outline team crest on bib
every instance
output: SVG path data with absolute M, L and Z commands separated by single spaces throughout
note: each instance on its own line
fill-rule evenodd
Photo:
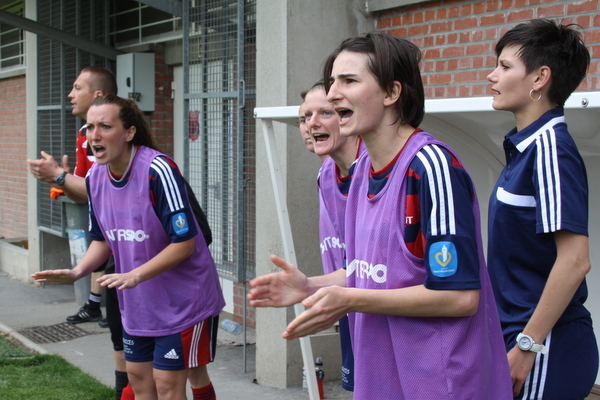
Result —
M 174 231 L 177 235 L 181 235 L 187 233 L 189 229 L 185 213 L 178 213 L 172 217 L 172 226 L 174 230 Z
M 436 242 L 431 245 L 429 249 L 429 266 L 433 275 L 437 277 L 446 277 L 454 275 L 457 271 L 458 257 L 455 245 L 450 242 Z

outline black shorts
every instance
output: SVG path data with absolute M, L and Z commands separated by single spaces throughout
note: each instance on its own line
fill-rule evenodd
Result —
M 105 288 L 106 304 L 106 312 L 107 320 L 111 336 L 111 340 L 113 344 L 113 349 L 116 351 L 123 351 L 123 329 L 120 310 L 119 307 L 119 302 L 117 292 L 118 288 Z M 106 266 L 106 273 L 110 274 L 115 272 L 114 256 L 113 258 L 112 254 L 105 264 Z
M 101 265 L 95 270 L 94 269 L 93 273 L 105 271 L 107 267 L 108 263 L 113 257 L 111 256 L 108 260 Z M 114 264 L 114 259 L 113 261 L 113 266 Z

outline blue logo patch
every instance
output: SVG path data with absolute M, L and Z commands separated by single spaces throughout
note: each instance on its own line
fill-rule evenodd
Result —
M 185 213 L 178 213 L 172 217 L 172 226 L 174 230 L 174 232 L 178 235 L 182 235 L 188 232 L 189 231 L 189 227 L 187 221 Z
M 453 275 L 457 272 L 458 258 L 456 249 L 454 244 L 450 242 L 436 242 L 431 245 L 429 249 L 429 266 L 433 275 L 437 277 L 448 277 Z

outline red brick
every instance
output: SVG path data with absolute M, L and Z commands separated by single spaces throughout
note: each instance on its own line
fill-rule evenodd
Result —
M 505 10 L 512 9 L 512 0 L 500 0 L 500 8 L 501 10 Z
M 456 83 L 464 83 L 475 82 L 477 79 L 477 72 L 473 71 L 466 71 L 464 72 L 458 72 L 454 74 L 454 77 L 453 82 Z
M 0 80 L 0 107 L 2 111 L 0 121 L 2 128 L 0 132 L 0 186 L 4 188 L 10 188 L 10 191 L 6 190 L 2 191 L 2 201 L 0 201 L 0 237 L 12 238 L 28 236 L 27 221 L 27 184 L 28 174 L 25 160 L 27 152 L 26 119 L 25 76 L 19 76 Z
M 455 29 L 461 29 L 459 30 L 466 29 L 470 29 L 475 28 L 479 25 L 478 24 L 477 18 L 472 17 L 474 18 L 467 18 L 455 21 L 454 26 Z
M 505 18 L 504 14 L 499 13 L 495 14 L 486 16 L 482 16 L 480 20 L 481 22 L 481 26 L 495 25 L 499 25 L 504 23 L 505 22 Z
M 391 19 L 389 18 L 384 18 L 377 21 L 377 28 L 379 29 L 383 29 L 387 28 L 391 26 Z
M 579 25 L 583 28 L 588 28 L 592 26 L 592 16 L 586 15 L 582 15 L 584 16 L 577 16 L 575 19 L 574 23 L 578 24 Z
M 587 0 L 589 1 L 577 2 L 570 2 L 567 6 L 567 12 L 566 10 L 567 15 L 571 15 L 580 13 L 593 12 L 598 12 L 598 0 Z
M 422 52 L 423 58 L 424 59 L 436 59 L 440 58 L 441 54 L 440 53 L 440 49 L 436 48 L 432 48 L 434 49 L 429 49 Z
M 470 4 L 465 4 L 460 7 L 460 15 L 463 16 L 469 16 L 473 14 L 472 9 L 472 5 Z
M 494 0 L 490 1 L 485 1 L 485 10 L 489 12 L 490 11 L 495 11 L 499 9 L 500 5 L 498 1 L 499 0 Z
M 420 38 L 419 41 L 421 44 L 419 47 L 422 49 L 431 47 L 437 44 L 433 41 L 436 40 L 438 39 L 430 36 L 428 36 L 426 37 Z
M 407 37 L 411 37 L 415 36 L 424 35 L 428 33 L 428 29 L 427 25 L 415 25 L 407 28 Z
M 452 79 L 452 78 L 451 74 L 447 73 L 444 74 L 440 73 L 434 75 L 430 77 L 430 82 L 432 85 L 436 85 L 445 84 L 451 83 Z
M 466 54 L 467 56 L 483 54 L 489 53 L 492 51 L 491 46 L 491 44 L 487 43 L 480 43 L 476 44 L 466 45 Z
M 565 5 L 561 4 L 557 4 L 559 5 L 555 5 L 544 7 L 539 7 L 537 13 L 537 17 L 542 18 L 550 18 L 558 16 L 564 16 L 565 14 Z
M 428 33 L 436 34 L 434 33 L 446 32 L 452 29 L 452 25 L 451 21 L 444 21 L 442 22 L 438 22 L 430 24 L 430 32 Z
M 444 93 L 444 97 L 448 98 L 457 97 L 457 88 L 454 86 L 449 86 L 451 87 L 446 87 Z
M 487 2 L 481 2 L 473 4 L 473 13 L 476 14 L 480 14 L 485 12 L 486 10 L 485 3 Z
M 452 46 L 454 47 L 449 47 L 442 50 L 442 57 L 446 58 L 447 57 L 457 57 L 464 56 L 465 52 L 465 50 L 464 46 Z
M 470 97 L 471 92 L 470 90 L 470 86 L 460 86 L 458 91 L 459 97 Z

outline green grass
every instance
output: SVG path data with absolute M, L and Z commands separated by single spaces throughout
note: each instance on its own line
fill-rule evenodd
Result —
M 32 354 L 26 350 L 19 347 L 12 343 L 4 337 L 0 336 L 0 400 L 21 400 L 25 399 L 54 400 L 113 400 L 115 395 L 113 389 L 103 384 L 90 375 L 85 373 L 59 356 L 46 354 L 46 355 Z
M 28 351 L 14 344 L 10 341 L 6 339 L 4 335 L 0 335 L 0 359 L 5 358 L 16 357 L 20 357 L 31 356 L 31 352 Z

